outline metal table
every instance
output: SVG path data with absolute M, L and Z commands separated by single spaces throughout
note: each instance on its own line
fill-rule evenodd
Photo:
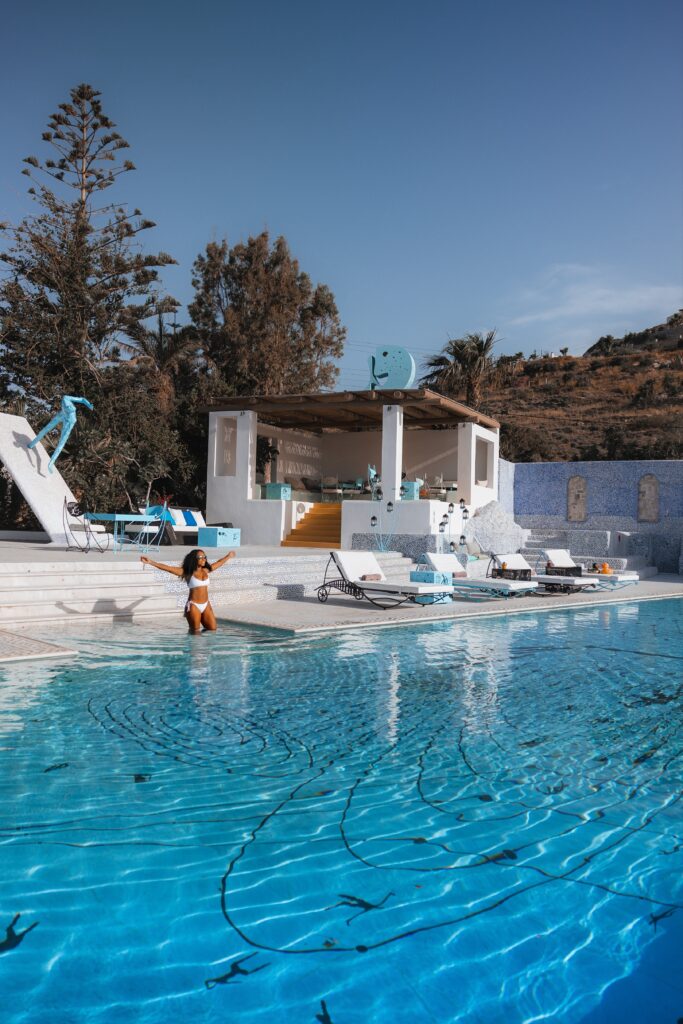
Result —
M 142 551 L 158 550 L 164 530 L 163 518 L 158 514 L 129 514 L 85 512 L 83 516 L 90 521 L 107 522 L 113 524 L 113 551 L 122 550 L 127 542 L 133 545 Z M 136 539 L 130 539 L 126 537 L 125 529 L 128 524 L 140 524 L 141 528 Z M 158 524 L 158 531 L 150 537 L 150 531 L 141 527 L 148 526 Z M 141 541 L 142 536 L 145 540 Z

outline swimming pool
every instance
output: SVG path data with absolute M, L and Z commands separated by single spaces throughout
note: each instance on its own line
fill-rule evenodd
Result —
M 18 664 L 0 670 L 0 939 L 17 912 L 16 932 L 40 923 L 0 957 L 0 981 L 7 1024 L 198 1022 L 462 1022 L 675 1021 L 683 1012 L 680 952 L 683 929 L 683 601 L 667 600 L 301 639 L 228 628 L 213 636 L 188 637 L 177 622 L 157 626 L 83 627 L 75 639 L 82 655 L 78 662 Z

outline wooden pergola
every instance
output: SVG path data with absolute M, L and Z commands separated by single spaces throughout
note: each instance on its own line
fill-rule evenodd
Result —
M 318 433 L 328 431 L 382 430 L 383 406 L 398 405 L 403 407 L 404 429 L 424 429 L 453 426 L 461 422 L 471 422 L 492 430 L 499 430 L 500 424 L 496 420 L 473 409 L 464 404 L 427 389 L 406 389 L 401 390 L 348 391 L 331 393 L 234 397 L 217 400 L 202 410 L 206 412 L 225 412 L 248 411 L 256 413 L 260 422 L 285 429 L 300 429 Z

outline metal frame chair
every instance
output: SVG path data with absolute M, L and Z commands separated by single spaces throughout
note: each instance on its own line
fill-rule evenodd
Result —
M 83 553 L 88 553 L 91 549 L 95 549 L 102 553 L 108 550 L 111 545 L 112 535 L 104 530 L 94 530 L 91 522 L 85 515 L 87 509 L 83 508 L 79 502 L 69 501 L 65 496 L 63 506 L 63 526 L 68 550 L 79 550 Z M 79 521 L 79 530 L 74 532 L 73 523 L 74 518 Z M 83 543 L 77 534 L 82 534 Z M 104 541 L 102 544 L 99 538 Z

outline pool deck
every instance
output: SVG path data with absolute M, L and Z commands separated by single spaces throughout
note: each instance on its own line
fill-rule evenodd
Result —
M 462 597 L 443 605 L 417 605 L 409 603 L 387 611 L 333 591 L 325 605 L 316 600 L 315 589 L 321 579 L 326 553 L 320 549 L 247 546 L 237 549 L 250 576 L 239 595 L 231 587 L 230 602 L 213 605 L 219 622 L 280 632 L 292 636 L 383 627 L 393 627 L 603 606 L 683 596 L 683 576 L 663 574 L 611 592 L 607 590 L 566 595 L 544 594 L 508 599 Z M 95 626 L 103 621 L 122 620 L 148 623 L 180 618 L 176 595 L 168 594 L 163 583 L 143 573 L 138 549 L 115 553 L 66 551 L 55 546 L 16 541 L 0 543 L 0 560 L 6 574 L 6 594 L 0 596 L 0 610 L 8 621 L 0 623 L 0 664 L 39 658 L 76 657 L 67 640 L 73 626 Z M 178 564 L 189 548 L 167 547 L 151 556 L 156 560 Z M 276 582 L 301 583 L 298 587 L 276 585 L 264 578 L 263 564 L 279 566 Z M 33 593 L 48 604 L 41 618 L 25 601 Z M 399 562 L 386 570 L 390 578 L 406 578 L 407 568 Z M 64 646 L 39 639 L 45 634 L 62 639 Z M 31 578 L 11 581 L 18 571 Z M 209 549 L 213 560 L 225 552 Z M 84 588 L 81 601 L 74 581 Z M 281 559 L 286 559 L 287 569 L 282 577 Z
M 4 630 L 0 630 L 0 664 L 12 662 L 51 658 L 71 658 L 77 655 L 77 651 L 51 643 Z
M 676 597 L 683 598 L 683 576 L 661 574 L 654 578 L 611 592 L 603 590 L 566 595 L 544 594 L 507 599 L 459 599 L 444 605 L 417 605 L 409 603 L 395 609 L 382 610 L 365 601 L 358 601 L 350 597 L 331 595 L 323 605 L 313 597 L 231 607 L 216 612 L 220 621 L 281 631 L 295 636 L 333 631 L 409 625 L 536 612 L 549 612 L 577 608 L 595 607 Z

